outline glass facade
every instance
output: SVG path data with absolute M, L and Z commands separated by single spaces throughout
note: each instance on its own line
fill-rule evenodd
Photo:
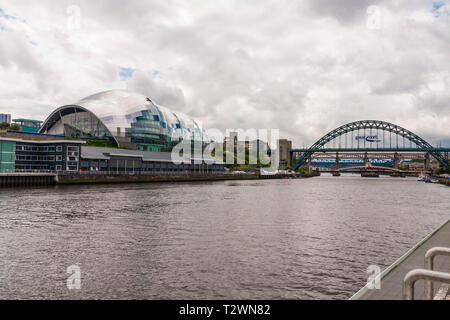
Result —
M 119 90 L 114 90 L 99 93 L 81 100 L 75 104 L 62 107 L 54 111 L 44 123 L 41 129 L 41 133 L 96 139 L 109 139 L 115 141 L 117 145 L 122 146 L 127 143 L 135 144 L 137 149 L 144 151 L 169 151 L 183 138 L 187 138 L 204 141 L 203 131 L 196 121 L 181 113 L 175 112 L 156 104 L 146 96 Z
M 51 134 L 56 134 L 74 137 L 97 138 L 112 138 L 112 135 L 109 131 L 97 117 L 93 113 L 82 110 L 77 110 L 76 112 L 65 115 L 61 117 L 61 118 L 49 132 Z
M 15 155 L 16 143 L 13 141 L 6 141 L 0 140 L 0 172 L 14 172 L 15 170 Z

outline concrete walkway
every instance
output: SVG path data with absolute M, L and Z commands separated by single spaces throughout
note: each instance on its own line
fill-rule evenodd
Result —
M 381 289 L 370 290 L 365 286 L 350 299 L 371 300 L 398 300 L 402 299 L 402 286 L 404 276 L 411 270 L 419 268 L 424 268 L 424 260 L 425 254 L 430 248 L 437 247 L 450 247 L 450 219 L 447 222 L 420 242 L 391 266 L 382 273 L 381 284 Z M 436 256 L 434 263 L 434 270 L 446 272 L 450 272 L 450 258 L 443 256 Z M 415 285 L 415 300 L 424 299 L 424 281 L 417 281 Z M 435 294 L 441 284 L 435 282 Z

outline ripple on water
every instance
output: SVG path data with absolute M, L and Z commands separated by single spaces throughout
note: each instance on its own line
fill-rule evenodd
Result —
M 450 189 L 438 185 L 419 183 L 413 179 L 365 179 L 355 176 L 328 177 L 324 176 L 311 179 L 219 182 L 215 183 L 147 184 L 74 186 L 27 189 L 5 189 L 0 191 L 0 200 L 4 209 L 0 216 L 0 271 L 2 282 L 0 298 L 141 299 L 246 299 L 347 299 L 365 283 L 367 266 L 375 264 L 384 269 L 426 235 L 449 218 L 446 200 Z M 76 293 L 65 288 L 66 268 L 73 264 L 80 265 L 82 272 L 82 290 Z

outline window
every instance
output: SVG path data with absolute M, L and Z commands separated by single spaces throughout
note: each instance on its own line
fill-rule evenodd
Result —
M 75 157 L 68 157 L 68 161 L 77 161 L 77 158 Z
M 22 151 L 23 150 L 23 146 L 16 146 L 16 151 Z
M 56 171 L 61 171 L 62 170 L 62 166 L 60 165 L 56 165 Z
M 63 149 L 62 146 L 57 146 L 56 149 L 57 152 L 62 152 Z
M 76 146 L 69 146 L 68 149 L 68 151 L 78 152 L 78 147 Z
M 56 156 L 56 161 L 59 161 L 57 162 L 62 161 L 62 156 Z

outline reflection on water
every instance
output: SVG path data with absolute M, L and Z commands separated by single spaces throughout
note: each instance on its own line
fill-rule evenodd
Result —
M 325 175 L 317 178 L 293 180 L 235 181 L 204 183 L 144 184 L 75 186 L 27 189 L 0 189 L 1 212 L 0 217 L 0 298 L 39 298 L 188 299 L 246 299 L 347 299 L 365 283 L 367 266 L 374 264 L 384 269 L 425 236 L 449 218 L 448 207 L 449 188 L 441 185 L 421 183 L 412 178 L 390 178 L 366 179 L 353 175 L 337 177 Z M 74 264 L 81 266 L 81 290 L 68 290 L 66 268 Z

